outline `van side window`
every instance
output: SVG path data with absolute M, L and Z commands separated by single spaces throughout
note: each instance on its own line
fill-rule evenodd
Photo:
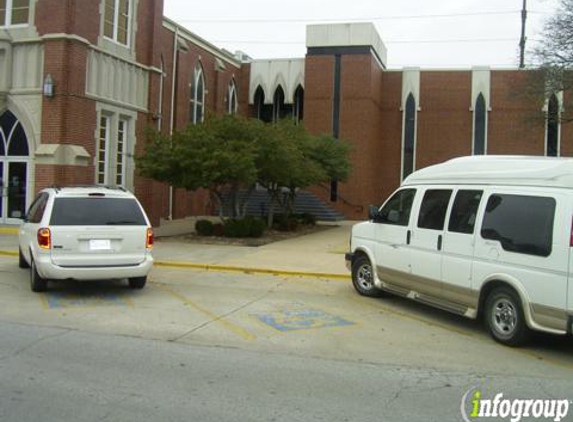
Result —
M 405 189 L 396 192 L 380 211 L 380 215 L 376 222 L 387 224 L 403 226 L 407 226 L 409 224 L 410 214 L 416 191 L 415 189 Z
M 30 208 L 27 216 L 28 222 L 37 224 L 41 222 L 45 209 L 49 195 L 45 193 L 41 193 L 36 199 Z
M 481 231 L 481 236 L 485 239 L 496 240 L 500 242 L 504 250 L 524 254 L 546 257 L 551 255 L 554 220 L 556 204 L 554 198 L 514 195 L 497 194 L 491 196 L 488 201 Z
M 473 234 L 474 232 L 475 224 L 477 213 L 483 193 L 483 191 L 473 190 L 461 190 L 457 193 L 450 217 L 448 229 L 451 232 L 466 234 Z
M 419 228 L 435 230 L 443 230 L 444 226 L 445 218 L 450 198 L 452 194 L 452 190 L 428 190 L 425 194 L 420 209 L 418 223 Z

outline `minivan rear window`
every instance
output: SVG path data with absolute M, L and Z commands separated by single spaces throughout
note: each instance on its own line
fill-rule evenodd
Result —
M 481 231 L 481 236 L 485 239 L 495 240 L 500 242 L 503 249 L 507 251 L 530 255 L 546 257 L 550 255 L 552 249 L 553 229 L 556 203 L 554 198 L 516 195 L 497 194 L 489 197 Z
M 90 197 L 88 198 L 56 198 L 54 204 L 50 224 L 54 226 L 93 226 L 116 225 L 141 226 L 147 225 L 145 218 L 138 203 L 133 198 L 120 198 Z

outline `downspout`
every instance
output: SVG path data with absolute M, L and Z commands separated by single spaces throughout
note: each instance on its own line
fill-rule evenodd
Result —
M 170 136 L 172 136 L 174 131 L 175 119 L 175 103 L 176 81 L 178 61 L 178 49 L 179 27 L 176 27 L 174 36 L 173 57 L 172 81 L 171 104 L 170 129 Z M 169 187 L 169 214 L 168 219 L 173 221 L 173 210 L 174 190 L 172 184 Z

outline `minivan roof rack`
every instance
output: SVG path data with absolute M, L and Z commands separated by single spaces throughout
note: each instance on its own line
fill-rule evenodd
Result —
M 127 192 L 127 191 L 124 187 L 118 186 L 107 185 L 85 184 L 79 184 L 71 186 L 66 186 L 66 188 L 96 188 L 114 190 L 121 190 L 119 191 Z M 52 186 L 53 188 L 57 190 L 61 190 L 62 188 L 63 187 Z

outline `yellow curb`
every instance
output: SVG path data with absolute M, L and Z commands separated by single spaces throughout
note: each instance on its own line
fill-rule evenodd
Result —
M 19 252 L 18 251 L 14 251 L 0 250 L 0 256 L 11 256 L 15 257 L 19 256 Z
M 17 235 L 19 232 L 19 228 L 5 227 L 0 227 L 0 235 Z
M 315 272 L 308 272 L 259 268 L 235 266 L 228 266 L 205 264 L 182 262 L 156 260 L 153 265 L 160 267 L 185 268 L 199 270 L 221 272 L 237 272 L 249 274 L 261 274 L 278 276 L 297 277 L 311 278 L 330 279 L 349 281 L 350 275 Z

